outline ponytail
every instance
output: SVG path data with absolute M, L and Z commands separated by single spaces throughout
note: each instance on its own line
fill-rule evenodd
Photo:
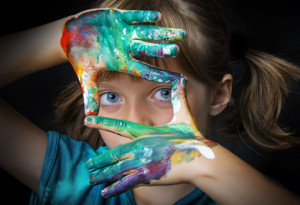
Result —
M 233 110 L 233 114 L 227 122 L 227 127 L 231 130 L 228 134 L 243 137 L 247 136 L 254 142 L 264 148 L 271 149 L 285 149 L 291 147 L 292 145 L 299 144 L 299 140 L 293 137 L 278 125 L 278 120 L 283 104 L 284 99 L 287 95 L 291 86 L 292 81 L 300 78 L 300 70 L 296 67 L 285 61 L 274 56 L 252 49 L 248 49 L 244 58 L 246 70 L 243 79 L 237 84 L 242 90 L 239 99 L 236 99 L 236 105 Z

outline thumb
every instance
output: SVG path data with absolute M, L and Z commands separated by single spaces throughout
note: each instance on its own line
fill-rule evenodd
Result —
M 81 84 L 83 94 L 85 113 L 87 115 L 93 115 L 98 114 L 99 108 L 99 94 L 97 82 L 97 71 L 93 71 L 95 70 L 91 71 L 87 71 L 89 72 L 83 71 L 79 72 L 77 71 L 76 73 L 78 77 Z

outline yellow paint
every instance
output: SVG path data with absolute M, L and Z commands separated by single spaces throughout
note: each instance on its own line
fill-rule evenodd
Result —
M 128 72 L 127 69 L 127 65 L 126 65 L 124 66 L 123 67 L 124 71 L 127 72 Z
M 182 40 L 183 40 L 182 36 L 173 36 L 175 37 L 171 37 L 171 39 Z
M 79 65 L 75 68 L 74 66 L 75 69 L 73 70 L 75 70 L 77 75 L 80 80 L 82 79 L 82 75 L 83 67 L 82 65 Z

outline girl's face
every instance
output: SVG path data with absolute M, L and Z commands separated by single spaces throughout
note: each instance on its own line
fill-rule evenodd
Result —
M 119 73 L 117 77 L 107 81 L 103 80 L 99 83 L 100 97 L 100 107 L 99 116 L 122 119 L 142 124 L 154 126 L 161 126 L 170 122 L 173 116 L 173 110 L 171 100 L 171 84 L 157 83 L 138 78 L 133 78 L 129 74 L 123 73 Z M 189 77 L 186 89 L 188 103 L 192 113 L 198 124 L 199 130 L 205 130 L 209 113 L 210 97 L 208 90 L 205 85 Z M 102 137 L 107 146 L 111 148 L 130 142 L 132 140 L 106 131 L 99 130 Z M 179 69 L 176 65 L 172 67 L 172 71 L 179 72 Z M 162 68 L 164 66 L 158 66 Z

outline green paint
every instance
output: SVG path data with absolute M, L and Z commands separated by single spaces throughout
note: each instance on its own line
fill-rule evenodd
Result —
M 103 129 L 105 127 L 109 129 L 113 127 L 117 129 L 117 131 L 122 132 L 128 132 L 132 137 L 137 138 L 142 135 L 146 136 L 147 135 L 161 135 L 165 134 L 171 135 L 175 135 L 190 136 L 194 134 L 192 129 L 189 125 L 185 124 L 179 124 L 173 125 L 175 124 L 166 125 L 158 127 L 154 127 L 152 126 L 135 123 L 130 121 L 110 118 L 98 116 L 90 116 L 86 118 L 87 125 L 91 126 L 92 125 L 101 125 Z
M 123 20 L 127 22 L 129 24 L 139 23 L 150 22 L 156 22 L 158 21 L 160 17 L 160 13 L 157 11 L 127 11 L 123 13 L 122 14 Z
M 86 167 L 91 171 L 100 170 L 96 173 L 91 175 L 89 179 L 90 183 L 94 185 L 108 182 L 112 180 L 118 180 L 116 183 L 102 190 L 102 196 L 109 197 L 118 194 L 142 184 L 149 183 L 153 180 L 158 180 L 166 176 L 174 164 L 182 162 L 189 162 L 195 159 L 195 157 L 201 154 L 210 159 L 215 157 L 214 153 L 206 144 L 211 143 L 207 140 L 197 135 L 198 129 L 192 127 L 193 125 L 183 123 L 169 124 L 164 126 L 156 127 L 136 123 L 124 120 L 95 116 L 86 117 L 86 125 L 97 128 L 114 132 L 121 135 L 126 133 L 135 138 L 132 142 L 116 147 L 101 155 L 95 158 L 90 160 L 86 163 Z M 184 108 L 189 109 L 180 103 L 186 103 L 185 92 L 186 78 L 180 75 L 173 83 L 172 94 L 172 105 L 175 106 L 174 111 L 174 117 L 192 117 L 190 116 L 180 116 L 180 109 Z M 185 99 L 185 101 L 181 101 L 180 99 Z M 186 111 L 183 113 L 190 113 Z
M 141 23 L 154 22 L 160 19 L 160 13 L 156 11 L 126 11 L 122 12 L 114 9 L 100 9 L 88 11 L 66 22 L 61 40 L 61 44 L 80 81 L 84 91 L 88 90 L 88 93 L 84 92 L 83 95 L 87 95 L 91 92 L 97 93 L 96 87 L 97 73 L 104 69 L 116 71 L 125 72 L 149 80 L 159 82 L 172 82 L 177 76 L 154 67 L 134 59 L 133 56 L 140 57 L 153 57 L 162 58 L 174 56 L 178 53 L 178 47 L 173 44 L 152 44 L 140 41 L 143 40 L 183 40 L 185 36 L 184 30 L 180 29 L 162 28 L 146 25 L 130 25 L 134 23 Z M 99 109 L 99 98 L 95 95 L 93 101 L 84 96 L 85 110 L 86 114 L 97 114 Z M 88 105 L 90 102 L 97 104 Z

